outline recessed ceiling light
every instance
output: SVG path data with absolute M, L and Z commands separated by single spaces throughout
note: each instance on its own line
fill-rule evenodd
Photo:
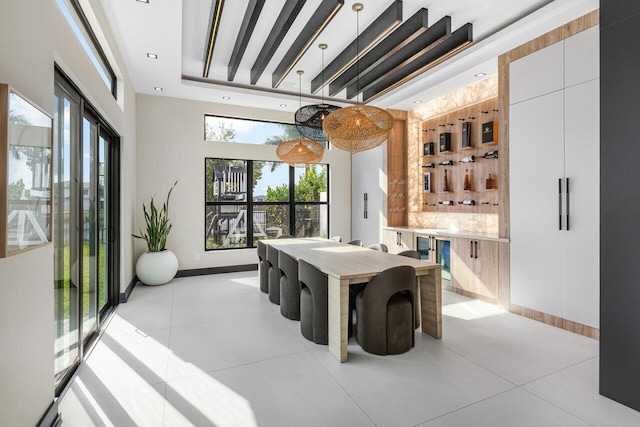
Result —
M 286 104 L 280 104 L 280 107 L 285 107 L 288 105 Z
M 418 104 L 422 102 L 421 100 L 417 100 L 413 101 L 414 104 Z
M 159 91 L 163 91 L 163 88 L 161 87 L 154 87 L 154 90 Z
M 158 57 L 158 55 L 153 53 L 147 53 L 147 57 L 153 59 L 157 59 Z
M 476 74 L 473 76 L 477 77 L 481 77 L 486 76 L 486 73 L 482 72 Z
M 228 96 L 223 96 L 222 99 L 225 100 L 230 100 L 230 97 Z

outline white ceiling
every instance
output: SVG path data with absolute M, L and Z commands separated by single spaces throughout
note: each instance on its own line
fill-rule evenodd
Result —
M 356 37 L 356 13 L 351 10 L 354 0 L 348 0 L 277 90 L 288 94 L 276 93 L 188 80 L 193 77 L 201 80 L 212 0 L 149 0 L 148 4 L 132 0 L 100 0 L 136 91 L 141 93 L 294 112 L 299 107 L 297 93 L 299 89 L 297 70 L 305 70 L 302 80 L 302 95 L 310 94 L 310 82 L 321 70 L 321 52 L 317 44 L 326 42 L 329 46 L 325 53 L 325 66 Z M 599 0 L 403 0 L 403 20 L 407 19 L 423 6 L 429 10 L 429 24 L 434 23 L 446 15 L 451 16 L 452 31 L 469 22 L 473 24 L 474 43 L 471 47 L 373 102 L 378 107 L 408 110 L 415 107 L 414 101 L 427 101 L 477 81 L 475 74 L 482 72 L 489 76 L 497 73 L 497 56 L 531 39 L 599 7 Z M 226 0 L 209 76 L 210 81 L 226 82 L 228 62 L 249 0 Z M 241 62 L 234 82 L 248 87 L 250 70 L 286 0 L 267 0 Z M 271 74 L 322 0 L 308 0 L 291 27 L 257 84 L 259 88 L 271 89 Z M 392 4 L 392 0 L 367 0 L 359 17 L 361 31 Z M 330 102 L 339 105 L 345 94 L 344 90 Z M 158 59 L 148 59 L 146 53 L 157 53 Z M 153 87 L 163 87 L 163 92 L 156 92 Z

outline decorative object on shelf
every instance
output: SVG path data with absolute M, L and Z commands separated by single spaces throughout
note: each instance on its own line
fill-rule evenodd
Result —
M 463 184 L 463 190 L 466 191 L 471 191 L 471 182 L 470 178 L 469 171 L 468 169 L 465 169 L 465 174 Z
M 428 163 L 422 166 L 424 168 L 435 168 L 435 164 L 433 163 Z
M 423 192 L 426 193 L 430 193 L 431 191 L 431 173 L 429 172 L 424 172 L 423 177 Z
M 324 51 L 328 46 L 323 43 L 318 45 L 322 52 L 322 80 L 321 103 L 300 107 L 294 115 L 296 127 L 299 133 L 306 138 L 320 142 L 326 142 L 328 138 L 323 131 L 323 123 L 325 118 L 332 112 L 340 108 L 337 106 L 328 104 L 324 102 Z
M 493 119 L 490 121 L 482 124 L 482 143 L 485 144 L 499 141 L 498 140 L 498 123 L 495 118 L 495 113 L 499 111 L 493 108 Z M 489 114 L 489 111 L 483 111 L 484 114 Z
M 434 142 L 428 142 L 423 144 L 423 155 L 426 156 L 430 156 L 435 154 L 435 151 Z
M 459 162 L 462 163 L 474 163 L 475 161 L 475 155 L 470 155 L 472 156 L 467 156 L 462 158 Z
M 493 174 L 489 174 L 489 176 L 486 180 L 486 184 L 485 187 L 487 190 L 492 189 L 496 189 L 497 187 L 497 183 L 496 179 L 491 175 Z
M 447 152 L 451 152 L 452 150 L 451 139 L 451 133 L 449 132 L 443 132 L 445 133 L 440 133 L 439 138 L 439 152 L 442 153 Z
M 2 185 L 0 192 L 0 259 L 51 242 L 52 216 L 52 139 L 53 119 L 37 106 L 5 84 L 0 84 L 0 110 L 3 114 L 0 118 L 0 172 L 5 175 L 0 181 Z
M 296 167 L 306 167 L 309 165 L 317 164 L 324 157 L 324 147 L 319 141 L 303 139 L 301 133 L 300 138 L 280 143 L 276 149 L 276 153 L 277 157 L 291 166 Z M 301 107 L 301 77 L 304 71 L 298 69 L 297 73 L 299 76 L 300 90 L 299 94 Z M 300 132 L 300 127 L 297 127 L 299 134 Z
M 464 150 L 464 148 L 471 148 L 473 147 L 471 137 L 471 122 L 464 121 L 462 124 L 461 146 Z
M 394 124 L 394 120 L 390 113 L 377 107 L 360 104 L 356 95 L 356 105 L 335 110 L 326 117 L 323 123 L 323 130 L 333 145 L 340 149 L 351 152 L 359 152 L 374 148 L 385 141 Z M 362 3 L 354 3 L 352 8 L 356 13 L 357 20 L 356 25 L 357 29 L 356 46 L 356 67 L 359 63 L 359 13 L 363 8 Z M 356 78 L 356 87 L 359 83 L 359 70 L 357 67 Z M 356 93 L 360 93 L 358 88 Z
M 496 149 L 495 151 L 491 151 L 486 153 L 482 156 L 482 158 L 487 159 L 491 159 L 498 158 L 498 152 Z
M 442 201 L 439 201 L 438 204 L 446 206 L 453 206 L 454 204 L 455 203 L 451 200 L 446 200 Z
M 448 160 L 437 163 L 442 166 L 453 166 L 454 164 L 453 160 Z
M 458 200 L 458 204 L 462 205 L 475 206 L 476 204 L 475 200 L 467 199 L 459 201 Z
M 133 235 L 133 237 L 145 240 L 149 250 L 141 255 L 136 264 L 136 273 L 140 281 L 148 285 L 161 285 L 167 283 L 174 277 L 178 269 L 178 261 L 175 255 L 165 247 L 167 238 L 171 229 L 171 225 L 169 221 L 168 214 L 169 202 L 171 193 L 177 183 L 177 180 L 169 191 L 165 202 L 160 210 L 155 206 L 154 197 L 151 198 L 149 212 L 143 203 L 143 209 L 146 227 L 146 231 L 140 230 L 140 235 Z
M 444 172 L 443 183 L 443 192 L 449 192 L 449 185 L 447 171 L 445 168 Z

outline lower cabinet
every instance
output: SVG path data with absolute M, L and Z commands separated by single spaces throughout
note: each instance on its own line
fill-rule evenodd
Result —
M 480 296 L 496 300 L 498 299 L 499 263 L 498 264 L 499 243 L 495 241 L 479 240 L 464 238 L 451 238 L 451 285 L 455 288 Z
M 383 243 L 387 246 L 389 253 L 396 254 L 403 251 L 408 250 L 413 250 L 413 232 L 409 231 L 400 231 L 383 229 Z

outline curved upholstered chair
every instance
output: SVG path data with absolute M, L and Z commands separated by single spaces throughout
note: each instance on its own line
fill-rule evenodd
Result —
M 265 293 L 268 293 L 268 284 L 269 264 L 266 255 L 267 245 L 263 242 L 260 239 L 257 243 L 257 252 L 259 260 L 259 278 L 260 290 Z
M 282 315 L 287 318 L 293 320 L 300 320 L 300 285 L 298 277 L 298 262 L 292 257 L 284 252 L 280 252 L 278 258 L 279 268 L 281 272 L 280 287 L 280 310 Z
M 416 329 L 420 327 L 421 319 L 421 311 L 420 290 L 419 283 L 416 278 L 415 295 L 415 327 Z M 412 250 L 406 250 L 398 253 L 397 255 L 403 256 L 416 259 L 421 259 L 420 252 Z
M 269 264 L 268 285 L 268 292 L 270 301 L 276 304 L 280 304 L 280 286 L 281 272 L 278 261 L 279 255 L 279 251 L 274 247 L 270 245 L 267 245 L 267 260 Z
M 364 291 L 359 293 L 356 298 L 357 322 L 356 337 L 358 342 L 364 350 L 370 353 L 381 355 L 405 353 L 415 345 L 414 326 L 414 294 L 416 273 L 414 268 L 410 266 L 400 266 L 388 269 L 380 273 L 369 282 Z
M 376 250 L 378 251 L 387 253 L 388 252 L 388 248 L 385 244 L 381 243 L 376 243 L 374 244 L 368 245 L 367 248 L 370 249 Z
M 338 242 L 342 242 L 342 240 L 341 236 L 334 236 L 329 239 L 330 240 Z
M 348 242 L 348 244 L 362 247 L 363 245 L 363 244 L 362 240 L 351 240 L 353 241 Z
M 328 277 L 314 266 L 301 259 L 298 262 L 298 276 L 301 288 L 300 299 L 300 326 L 302 335 L 309 340 L 319 344 L 328 344 Z
M 403 256 L 416 259 L 421 259 L 421 257 L 420 252 L 412 250 L 404 250 L 406 251 L 399 252 L 397 255 Z
M 285 239 L 294 238 L 294 236 L 286 234 L 284 234 L 279 236 L 278 235 L 277 239 Z

